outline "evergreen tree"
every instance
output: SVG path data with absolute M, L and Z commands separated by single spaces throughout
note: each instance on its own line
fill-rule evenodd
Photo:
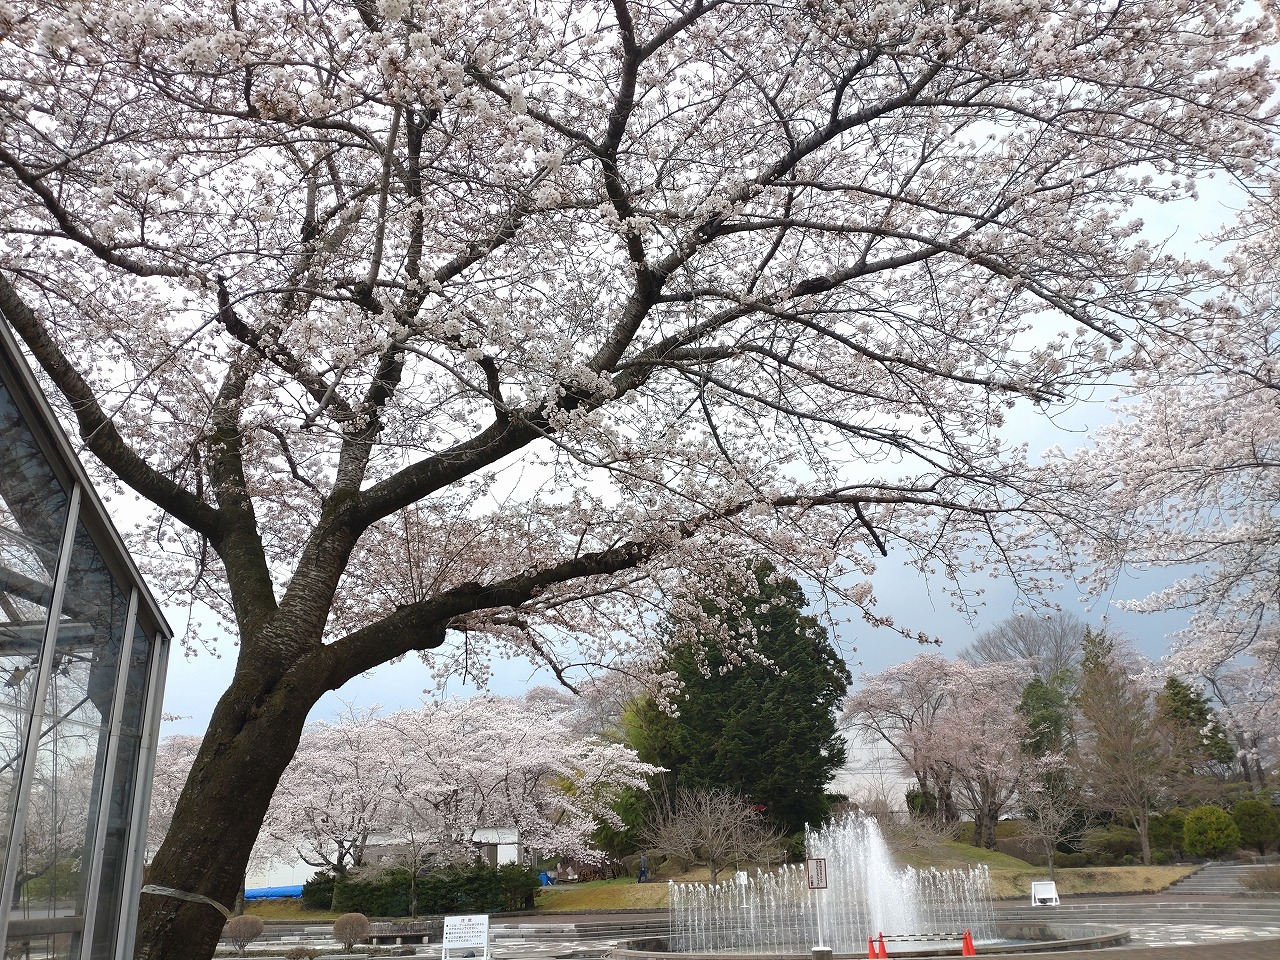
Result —
M 791 578 L 775 578 L 773 565 L 761 562 L 755 569 L 755 590 L 743 597 L 734 614 L 705 602 L 706 624 L 719 624 L 733 637 L 753 639 L 758 658 L 731 665 L 719 644 L 706 635 L 709 627 L 697 630 L 693 640 L 674 644 L 664 666 L 679 679 L 683 689 L 674 699 L 678 715 L 670 716 L 649 699 L 635 703 L 624 720 L 633 746 L 645 761 L 666 767 L 675 786 L 694 788 L 729 788 L 764 809 L 769 818 L 790 834 L 827 819 L 831 805 L 825 787 L 845 760 L 844 743 L 836 728 L 835 710 L 846 692 L 852 677 L 823 626 L 802 612 L 807 602 L 801 587 Z
M 1280 839 L 1280 815 L 1268 804 L 1254 798 L 1247 798 L 1237 802 L 1231 809 L 1231 815 L 1240 833 L 1242 845 L 1256 849 L 1260 855 L 1265 856 L 1267 846 Z
M 1027 752 L 1036 757 L 1062 752 L 1069 745 L 1072 713 L 1070 689 L 1074 684 L 1073 673 L 1060 672 L 1050 676 L 1047 680 L 1036 676 L 1024 687 L 1018 710 L 1026 720 L 1030 736 L 1026 745 Z
M 1174 676 L 1170 676 L 1156 699 L 1157 710 L 1161 721 L 1167 725 L 1183 747 L 1184 761 L 1188 771 L 1197 774 L 1213 774 L 1235 766 L 1236 754 L 1209 701 L 1201 692 Z
M 1086 799 L 1099 811 L 1123 816 L 1139 833 L 1144 865 L 1150 865 L 1149 823 L 1167 797 L 1169 783 L 1177 771 L 1177 760 L 1159 723 L 1151 696 L 1126 668 L 1132 653 L 1117 648 L 1113 640 L 1104 634 L 1086 630 L 1083 645 L 1081 686 L 1076 701 L 1079 714 L 1074 751 L 1076 767 Z

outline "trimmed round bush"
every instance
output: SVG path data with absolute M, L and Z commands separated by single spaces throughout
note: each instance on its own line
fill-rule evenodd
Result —
M 1087 831 L 1084 837 L 1084 847 L 1102 856 L 1110 856 L 1114 862 L 1126 855 L 1139 855 L 1142 849 L 1141 840 L 1136 829 L 1116 824 L 1094 828 Z
M 225 926 L 224 934 L 232 943 L 239 954 L 243 955 L 248 945 L 261 936 L 265 928 L 264 922 L 259 916 L 244 914 L 230 919 Z
M 1231 815 L 1240 832 L 1242 845 L 1257 850 L 1260 855 L 1265 855 L 1267 846 L 1280 838 L 1280 816 L 1267 804 L 1255 799 L 1245 799 L 1236 803 L 1232 808 Z
M 1240 832 L 1230 813 L 1218 807 L 1206 805 L 1194 809 L 1187 814 L 1184 825 L 1184 849 L 1193 857 L 1219 857 L 1233 852 L 1239 848 L 1241 843 Z
M 358 913 L 348 913 L 340 916 L 335 920 L 333 930 L 334 939 L 343 944 L 346 951 L 350 952 L 355 945 L 368 939 L 371 935 L 371 923 L 365 915 Z

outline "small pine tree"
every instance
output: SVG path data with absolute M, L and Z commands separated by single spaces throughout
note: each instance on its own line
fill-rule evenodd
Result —
M 1280 816 L 1267 804 L 1255 799 L 1245 799 L 1236 803 L 1232 809 L 1231 816 L 1240 832 L 1242 845 L 1257 850 L 1260 855 L 1265 855 L 1267 845 L 1280 839 Z
M 1184 826 L 1184 848 L 1192 857 L 1217 857 L 1234 852 L 1241 846 L 1241 834 L 1230 814 L 1222 808 L 1206 805 L 1194 809 L 1187 814 Z

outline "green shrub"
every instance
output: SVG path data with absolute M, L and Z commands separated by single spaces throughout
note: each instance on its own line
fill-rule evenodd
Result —
M 1151 861 L 1153 865 L 1160 866 L 1166 865 L 1172 862 L 1172 857 L 1168 851 L 1162 850 L 1154 850 L 1151 855 Z
M 536 872 L 531 869 L 514 865 L 504 865 L 497 868 L 480 865 L 472 867 L 452 867 L 434 871 L 420 878 L 418 882 L 418 904 L 420 912 L 438 914 L 464 912 L 505 912 L 532 908 L 540 884 Z
M 1112 863 L 1126 855 L 1139 855 L 1141 851 L 1141 842 L 1138 832 L 1133 828 L 1113 824 L 1108 826 L 1095 828 L 1086 832 L 1083 839 L 1083 846 L 1089 851 L 1095 851 L 1100 855 L 1099 862 L 1105 857 L 1110 857 Z
M 310 909 L 328 911 L 333 909 L 334 893 L 337 878 L 332 874 L 324 871 L 320 871 L 313 875 L 311 879 L 304 883 L 301 896 L 304 905 Z
M 1066 868 L 1081 868 L 1089 865 L 1089 855 L 1083 852 L 1073 852 L 1056 856 L 1056 862 L 1059 867 Z
M 341 913 L 354 913 L 380 917 L 401 917 L 410 915 L 410 872 L 405 869 L 392 869 L 369 875 L 351 875 L 338 879 L 335 885 L 332 898 L 332 909 Z
M 1235 851 L 1241 844 L 1240 832 L 1230 814 L 1222 808 L 1206 805 L 1194 809 L 1187 814 L 1184 826 L 1184 848 L 1190 855 L 1198 857 L 1218 857 Z
M 1150 844 L 1153 850 L 1165 850 L 1171 855 L 1171 859 L 1179 858 L 1183 853 L 1185 811 L 1175 809 L 1150 819 L 1148 833 Z
M 54 900 L 69 897 L 81 888 L 80 857 L 58 859 L 52 868 L 28 881 L 22 888 L 23 894 L 35 900 Z
M 333 892 L 332 909 L 342 912 L 357 912 L 376 917 L 402 917 L 411 913 L 411 898 L 416 895 L 416 914 L 492 913 L 531 909 L 540 884 L 534 869 L 508 864 L 497 868 L 482 864 L 441 868 L 418 877 L 411 891 L 411 874 L 405 869 L 386 870 L 375 875 L 351 876 L 339 879 Z
M 918 789 L 911 789 L 905 792 L 905 799 L 908 811 L 913 817 L 933 820 L 937 817 L 938 809 L 937 798 L 933 793 L 922 791 Z
M 1242 845 L 1257 850 L 1259 854 L 1265 855 L 1267 846 L 1280 838 L 1280 818 L 1272 807 L 1256 799 L 1239 800 L 1232 808 L 1231 815 L 1240 833 Z
M 318 949 L 302 946 L 293 946 L 283 954 L 286 960 L 313 960 L 320 955 Z

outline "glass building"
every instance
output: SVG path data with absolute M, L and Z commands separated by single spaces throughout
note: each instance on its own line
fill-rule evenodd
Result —
M 3 872 L 0 936 L 7 958 L 119 959 L 131 955 L 142 869 L 149 790 L 171 632 L 112 525 L 6 324 L 0 319 L 0 868 Z

